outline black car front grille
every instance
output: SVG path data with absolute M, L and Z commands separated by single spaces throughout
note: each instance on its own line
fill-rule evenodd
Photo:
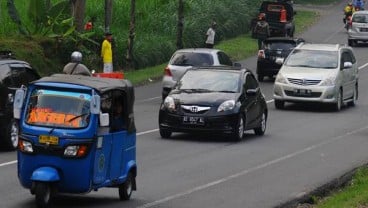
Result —
M 288 81 L 293 84 L 300 85 L 317 85 L 322 81 L 320 80 L 304 79 L 289 78 L 288 77 Z

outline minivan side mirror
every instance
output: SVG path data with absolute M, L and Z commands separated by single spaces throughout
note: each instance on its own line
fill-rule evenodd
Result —
M 23 105 L 25 93 L 25 90 L 23 89 L 19 89 L 17 90 L 16 91 L 15 96 L 13 104 L 13 117 L 16 119 L 20 119 L 21 111 L 21 109 Z
M 344 62 L 343 69 L 352 68 L 352 65 L 354 65 L 350 62 Z

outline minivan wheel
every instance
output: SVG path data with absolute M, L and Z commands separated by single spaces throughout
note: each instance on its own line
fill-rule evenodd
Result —
M 8 124 L 6 132 L 5 141 L 5 148 L 8 150 L 14 150 L 16 149 L 18 145 L 19 127 L 18 122 L 14 119 L 13 118 L 9 124 Z
M 351 46 L 353 46 L 353 41 L 349 39 L 348 41 L 348 45 Z
M 280 100 L 274 100 L 274 102 L 276 109 L 283 109 L 284 107 L 284 101 Z
M 356 104 L 356 102 L 358 98 L 358 86 L 356 85 L 354 89 L 352 99 L 348 104 L 350 106 L 355 106 Z
M 336 111 L 340 111 L 342 107 L 343 103 L 343 100 L 342 91 L 340 88 L 338 95 L 337 93 L 336 103 L 334 105 L 334 110 Z

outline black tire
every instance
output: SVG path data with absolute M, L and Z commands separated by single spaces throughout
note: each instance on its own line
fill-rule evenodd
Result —
M 244 136 L 245 124 L 245 120 L 243 115 L 240 115 L 237 123 L 231 136 L 234 141 L 240 141 L 242 140 Z
M 276 109 L 284 109 L 284 106 L 285 102 L 280 100 L 274 100 L 274 102 Z
M 258 73 L 257 78 L 259 82 L 263 82 L 264 78 L 264 76 L 260 74 L 259 75 Z
M 50 206 L 50 204 L 52 196 L 51 187 L 49 183 L 41 182 L 36 182 L 35 187 L 35 192 L 34 190 L 36 203 L 38 208 L 46 208 Z
M 335 111 L 340 111 L 343 105 L 343 97 L 342 90 L 340 89 L 338 94 L 337 101 L 338 102 L 334 103 L 333 107 Z
M 254 129 L 255 134 L 261 136 L 262 134 L 263 136 L 266 130 L 267 124 L 267 116 L 265 110 L 262 114 L 262 116 L 260 126 Z
M 159 133 L 160 131 L 160 136 L 163 138 L 170 138 L 172 134 L 172 132 L 168 130 L 164 129 L 161 129 L 160 127 Z
M 6 128 L 6 134 L 4 143 L 6 150 L 14 150 L 16 149 L 18 145 L 19 135 L 19 126 L 17 120 L 13 119 L 12 119 Z
M 133 190 L 133 177 L 131 173 L 129 173 L 125 182 L 119 186 L 119 196 L 120 200 L 125 201 L 129 200 L 132 194 Z
M 348 105 L 353 107 L 354 106 L 356 105 L 356 102 L 358 98 L 358 87 L 356 84 L 353 94 L 352 99 L 348 104 Z
M 349 39 L 348 41 L 348 45 L 352 47 L 354 45 L 352 40 Z

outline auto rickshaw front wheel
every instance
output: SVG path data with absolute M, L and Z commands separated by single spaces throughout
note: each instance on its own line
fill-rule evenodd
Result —
M 119 185 L 119 196 L 120 200 L 125 201 L 130 199 L 133 189 L 133 177 L 131 173 L 129 173 L 126 180 L 123 184 Z
M 45 208 L 49 207 L 52 195 L 51 194 L 51 186 L 49 183 L 41 182 L 36 182 L 35 184 L 35 188 L 34 190 L 36 202 L 38 208 Z

